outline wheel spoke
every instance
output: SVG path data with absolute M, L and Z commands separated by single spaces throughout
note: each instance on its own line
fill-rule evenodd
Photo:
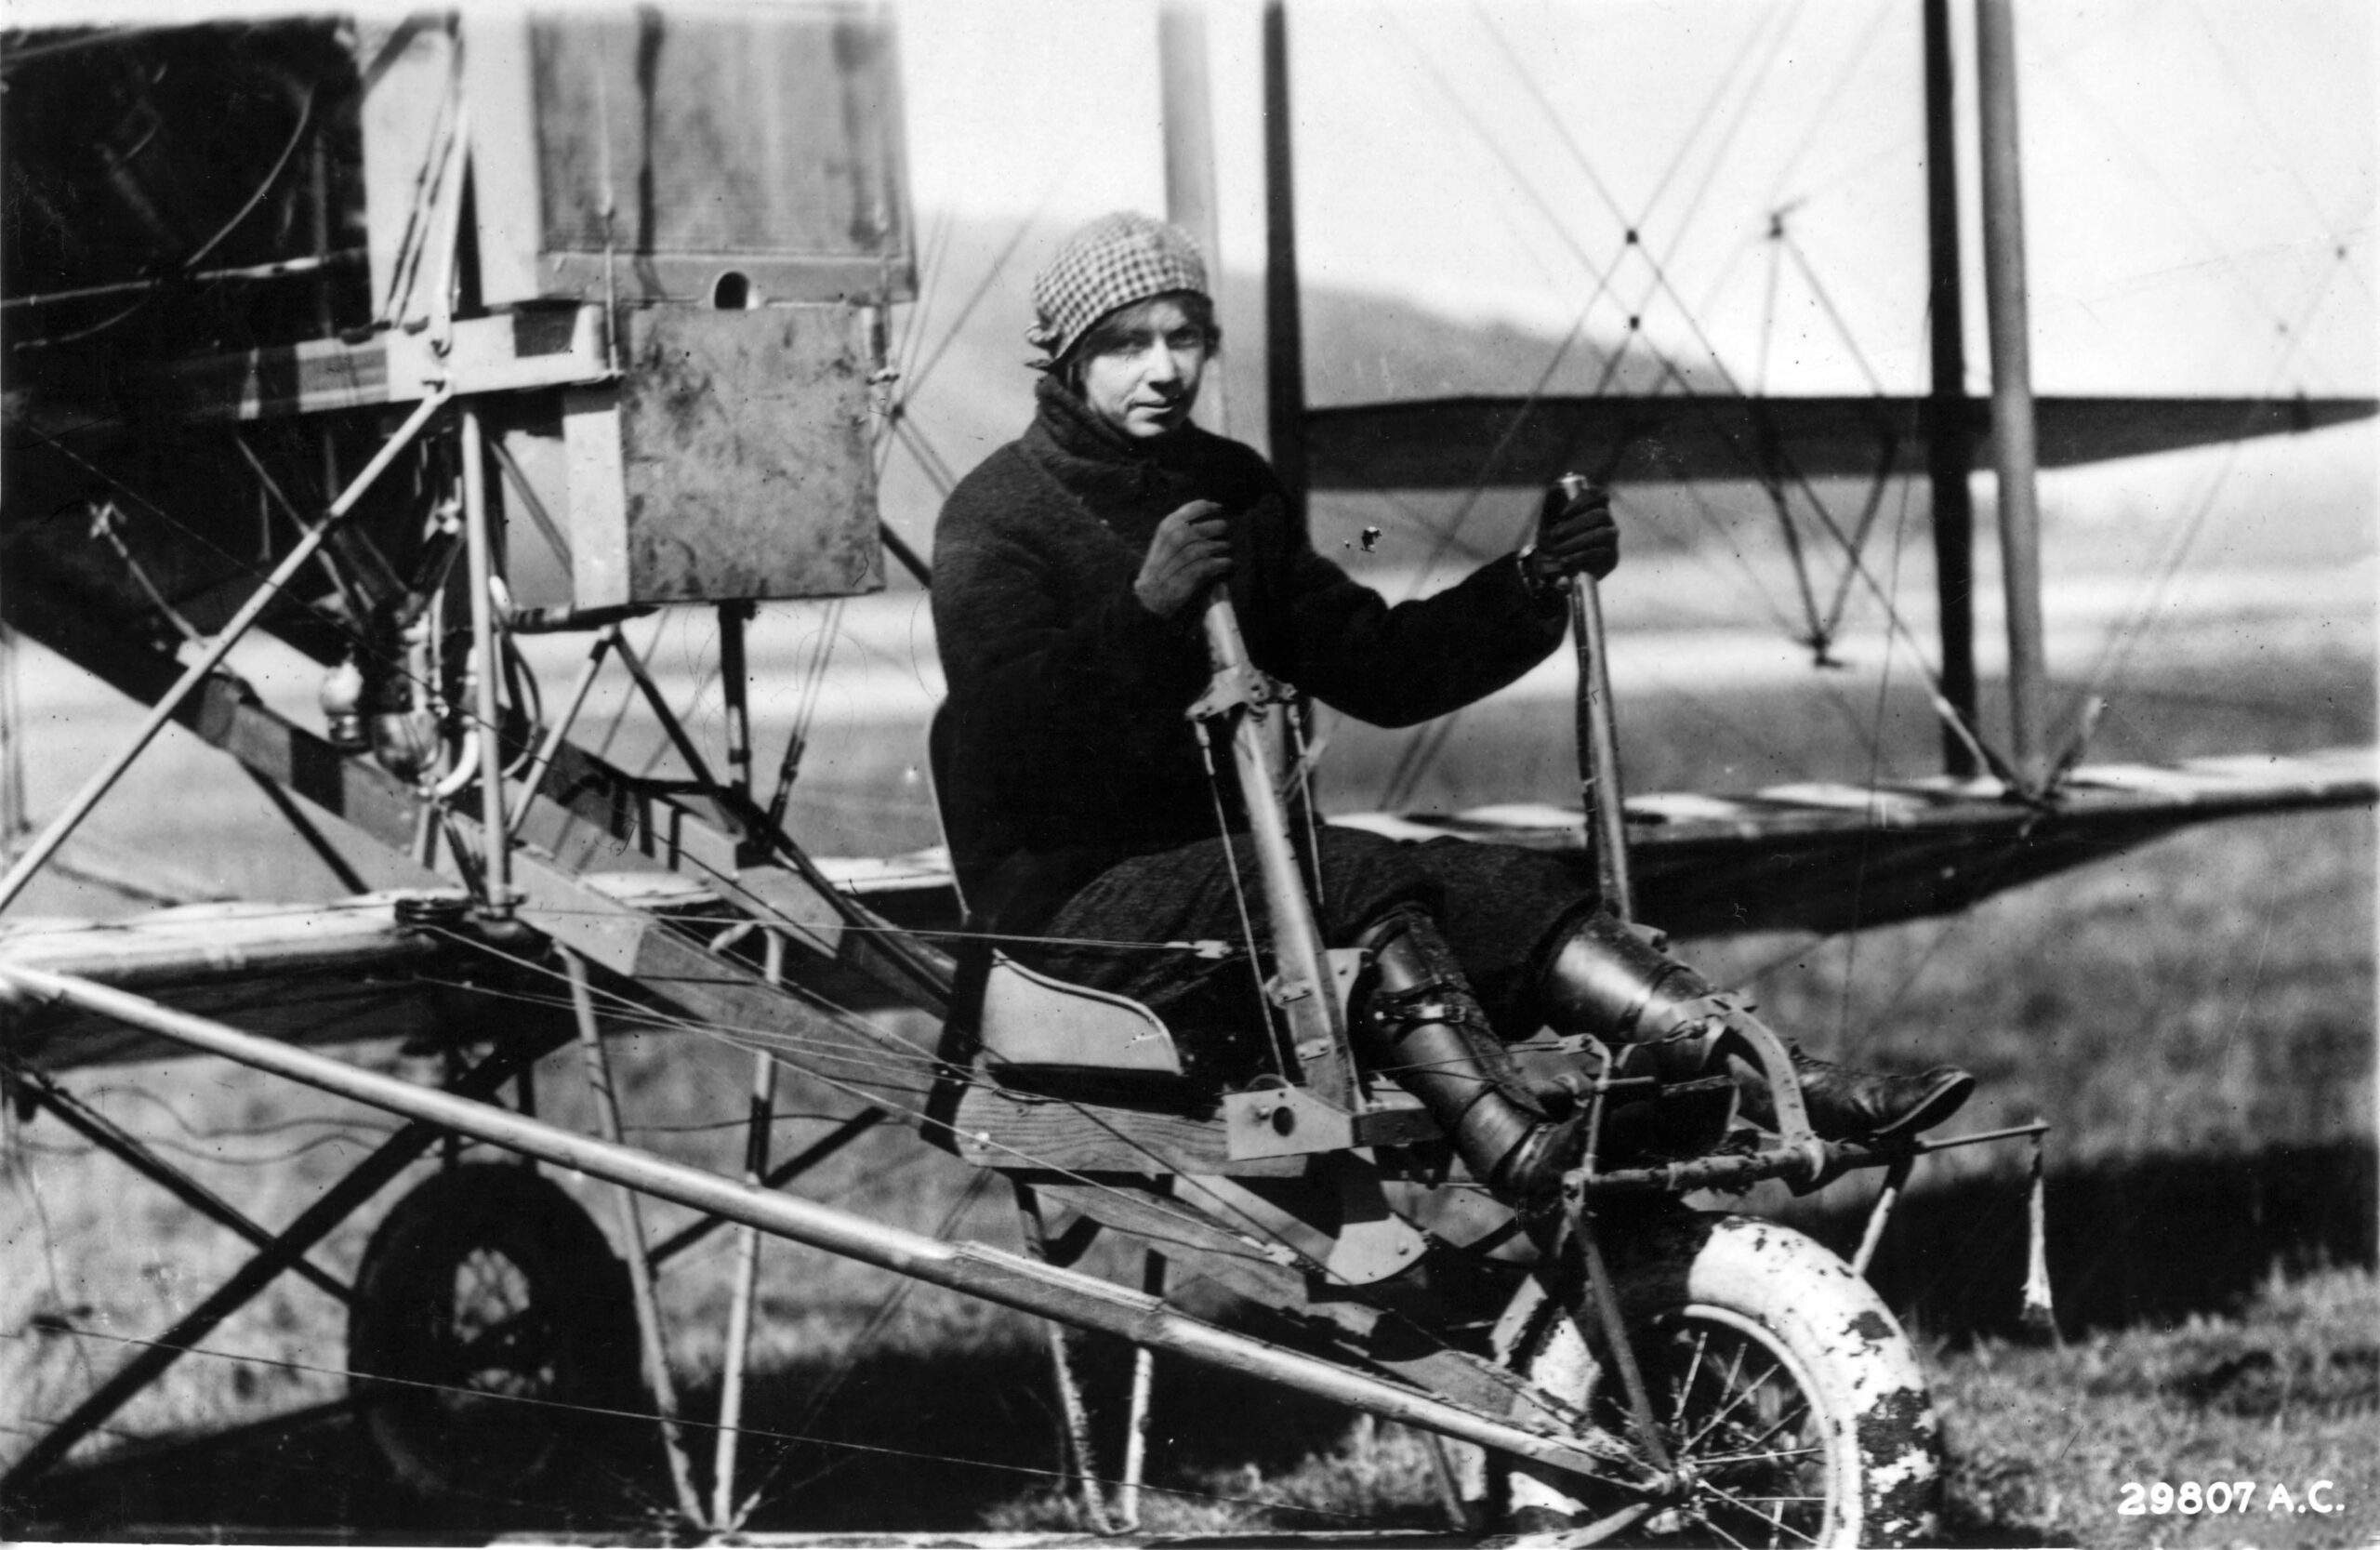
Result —
M 1733 1395 L 1677 1450 L 1682 1453 L 1689 1451 L 1749 1398 L 1757 1394 L 1766 1380 L 1783 1370 L 1781 1364 L 1773 1362 L 1760 1384 L 1737 1386 L 1748 1347 L 1739 1347 L 1732 1370 L 1730 1384 L 1721 1391 Z
M 1762 1451 L 1758 1452 L 1726 1454 L 1699 1458 L 1693 1461 L 1699 1466 L 1709 1468 L 1761 1464 L 1776 1464 L 1799 1458 L 1819 1457 L 1823 1455 L 1823 1447 L 1814 1445 L 1796 1449 Z
M 1766 1524 L 1776 1532 L 1790 1535 L 1799 1543 L 1817 1544 L 1816 1538 L 1794 1528 L 1781 1517 L 1763 1511 L 1751 1504 L 1754 1501 L 1785 1500 L 1818 1500 L 1813 1498 L 1745 1498 L 1712 1486 L 1712 1493 L 1745 1515 Z M 1714 1530 L 1726 1533 L 1713 1522 L 1711 1526 Z
M 1762 1449 L 1780 1432 L 1810 1413 L 1810 1407 L 1806 1396 L 1797 1394 L 1793 1403 L 1783 1416 L 1758 1436 L 1740 1445 L 1746 1449 L 1756 1450 Z M 1790 1451 L 1809 1452 L 1819 1451 L 1814 1448 L 1805 1448 Z M 1705 1460 L 1706 1463 L 1720 1462 L 1716 1460 Z
M 1694 1332 L 1694 1346 L 1686 1372 L 1677 1390 L 1670 1422 L 1673 1427 L 1681 1423 L 1704 1357 L 1707 1353 L 1710 1337 L 1709 1331 L 1698 1328 Z

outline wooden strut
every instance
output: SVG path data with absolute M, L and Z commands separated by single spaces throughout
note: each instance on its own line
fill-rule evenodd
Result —
M 281 1043 L 74 976 L 0 967 L 0 997 L 59 1001 L 158 1034 L 189 1047 L 421 1121 L 430 1136 L 444 1129 L 879 1268 L 1310 1394 L 1317 1398 L 1499 1451 L 1553 1470 L 1635 1488 L 1646 1480 L 1594 1448 L 1595 1438 L 1539 1435 L 1484 1409 L 1455 1403 L 1368 1372 L 1230 1331 L 1127 1288 L 974 1242 L 948 1243 L 794 1197 L 758 1192 L 719 1175 Z
M 713 1477 L 712 1526 L 722 1531 L 733 1531 L 739 1524 L 734 1504 L 734 1478 L 754 1305 L 756 1302 L 762 1235 L 748 1225 L 737 1233 L 735 1279 L 733 1287 L 723 1361 L 722 1385 Z M 745 1172 L 746 1186 L 756 1190 L 764 1186 L 774 1104 L 775 1058 L 764 1051 L 755 1053 Z
M 476 908 L 485 919 L 509 920 L 517 903 L 510 881 L 510 826 L 507 820 L 500 712 L 497 691 L 500 670 L 495 617 L 496 601 L 491 516 L 486 494 L 484 441 L 478 409 L 468 400 L 460 405 L 460 449 L 469 587 L 476 734 L 483 816 L 483 886 Z
M 1075 1477 L 1085 1524 L 1091 1532 L 1104 1536 L 1114 1533 L 1117 1526 L 1107 1511 L 1091 1437 L 1088 1409 L 1073 1362 L 1068 1328 L 1052 1322 L 1046 1332 L 1063 1424 L 1064 1464 Z M 1011 1180 L 1028 1247 L 1036 1258 L 1048 1262 L 1051 1256 L 1047 1228 L 1037 1192 L 1025 1180 Z
M 659 1317 L 651 1260 L 648 1255 L 638 1191 L 622 1184 L 615 1191 L 615 1206 L 649 1382 L 659 1416 L 661 1436 L 681 1512 L 689 1524 L 703 1525 L 704 1517 L 679 1419 L 679 1405 Z M 620 1146 L 624 1132 L 616 1090 L 593 1006 L 586 960 L 567 947 L 556 948 L 567 974 L 579 1043 L 604 1141 Z

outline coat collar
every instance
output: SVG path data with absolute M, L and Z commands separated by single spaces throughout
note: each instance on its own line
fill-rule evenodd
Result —
M 1211 436 L 1193 424 L 1154 443 L 1137 442 L 1105 423 L 1078 396 L 1050 374 L 1037 383 L 1037 417 L 1023 441 L 1025 455 L 1102 517 L 1153 500 L 1177 505 L 1186 490 L 1209 482 L 1202 476 L 1214 461 Z

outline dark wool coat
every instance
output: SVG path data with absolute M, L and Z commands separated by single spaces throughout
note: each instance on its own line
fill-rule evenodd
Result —
M 999 930 L 1036 931 L 1075 889 L 1118 861 L 1216 835 L 1216 804 L 1186 712 L 1210 677 L 1197 608 L 1164 621 L 1140 604 L 1132 587 L 1157 525 L 1182 504 L 1203 497 L 1224 508 L 1235 562 L 1229 586 L 1253 659 L 1269 673 L 1342 712 L 1385 727 L 1410 724 L 1451 711 L 1513 682 L 1550 654 L 1563 638 L 1564 613 L 1534 605 L 1509 557 L 1489 563 L 1443 592 L 1392 606 L 1316 553 L 1288 514 L 1276 477 L 1254 450 L 1191 426 L 1154 443 L 1138 443 L 1109 428 L 1056 379 L 1042 378 L 1034 424 L 961 481 L 939 518 L 933 560 L 932 613 L 949 694 L 934 734 L 937 787 L 959 877 L 975 913 Z M 1227 750 L 1217 749 L 1228 788 Z M 1243 828 L 1235 801 L 1226 822 Z

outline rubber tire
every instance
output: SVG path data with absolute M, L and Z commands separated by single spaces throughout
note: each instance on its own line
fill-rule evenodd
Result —
M 615 1427 L 601 1416 L 485 1397 L 496 1388 L 564 1405 L 610 1410 L 633 1409 L 639 1398 L 639 1339 L 627 1268 L 595 1223 L 570 1195 L 523 1164 L 483 1163 L 456 1166 L 432 1176 L 401 1200 L 372 1235 L 359 1268 L 349 1322 L 350 1379 L 367 1433 L 399 1481 L 422 1494 L 518 1497 Z M 456 1344 L 461 1273 L 496 1273 L 513 1332 L 477 1367 Z
M 1603 1239 L 1621 1307 L 1668 1445 L 1674 1452 L 1711 1406 L 1699 1403 L 1676 1424 L 1668 1424 L 1681 1370 L 1693 1375 L 1698 1397 L 1717 1385 L 1721 1364 L 1693 1365 L 1681 1349 L 1699 1338 L 1714 1348 L 1756 1346 L 1809 1398 L 1813 1425 L 1800 1428 L 1803 1441 L 1823 1449 L 1822 1461 L 1805 1463 L 1791 1490 L 1824 1490 L 1823 1517 L 1806 1504 L 1789 1532 L 1768 1532 L 1777 1543 L 1844 1547 L 1932 1543 L 1936 1533 L 1941 1475 L 1938 1424 L 1914 1352 L 1891 1313 L 1844 1262 L 1794 1230 L 1757 1218 L 1674 1211 L 1609 1229 Z M 1563 1310 L 1543 1298 L 1514 1344 L 1513 1363 L 1543 1389 L 1580 1406 L 1601 1429 L 1627 1437 L 1625 1387 Z M 1625 1494 L 1572 1496 L 1556 1484 L 1566 1478 L 1497 1460 L 1490 1462 L 1489 1504 L 1511 1527 L 1536 1530 L 1589 1522 L 1627 1504 Z M 1712 1490 L 1699 1489 L 1687 1507 L 1647 1519 L 1622 1536 L 1624 1543 L 1726 1543 L 1699 1511 L 1730 1512 Z M 1740 1477 L 1755 1464 L 1714 1465 L 1711 1485 L 1778 1490 Z M 1688 1450 L 1700 1455 L 1742 1450 L 1744 1437 L 1714 1431 Z M 1739 1519 L 1723 1525 L 1742 1543 L 1761 1543 Z

